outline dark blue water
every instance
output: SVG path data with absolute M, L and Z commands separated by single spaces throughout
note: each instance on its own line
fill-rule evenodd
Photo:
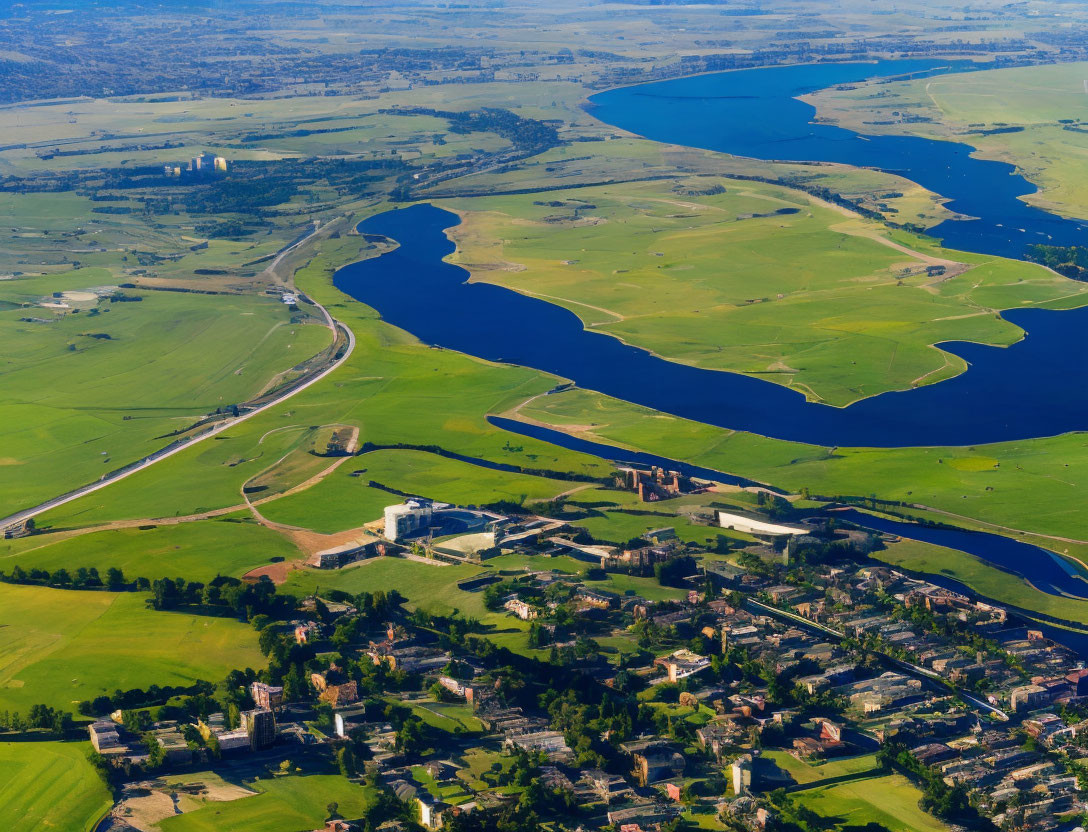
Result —
M 1088 225 L 1029 206 L 1018 198 L 1038 190 L 1006 163 L 971 158 L 973 148 L 966 144 L 900 136 L 864 136 L 838 127 L 812 123 L 816 109 L 794 97 L 832 86 L 914 72 L 935 71 L 942 63 L 931 60 L 773 67 L 711 74 L 611 90 L 590 97 L 590 111 L 597 119 L 651 139 L 766 160 L 832 162 L 875 168 L 899 174 L 949 199 L 949 209 L 978 219 L 945 221 L 930 231 L 950 248 L 1020 258 L 1028 244 L 1083 245 L 1088 242 Z M 943 64 L 956 71 L 971 68 L 968 63 Z
M 934 385 L 872 397 L 842 409 L 806 401 L 801 394 L 776 384 L 738 374 L 697 368 L 661 359 L 607 335 L 586 331 L 577 315 L 553 304 L 487 283 L 467 283 L 468 272 L 441 260 L 455 249 L 443 230 L 460 222 L 456 216 L 426 203 L 371 216 L 358 227 L 362 233 L 386 235 L 402 245 L 380 257 L 343 267 L 334 277 L 336 287 L 379 311 L 383 319 L 416 335 L 423 341 L 488 359 L 536 368 L 576 382 L 581 387 L 708 424 L 824 446 L 957 446 L 1047 436 L 1088 428 L 1088 385 L 1084 385 L 1084 357 L 1088 352 L 1088 309 L 1060 312 L 1034 309 L 1005 312 L 1005 318 L 1031 332 L 1022 342 L 1005 349 L 958 342 L 942 346 L 972 364 L 966 373 Z

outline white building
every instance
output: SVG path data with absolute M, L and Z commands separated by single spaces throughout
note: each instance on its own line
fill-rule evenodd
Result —
M 388 540 L 397 541 L 417 531 L 428 528 L 431 524 L 432 512 L 432 505 L 430 501 L 422 500 L 409 500 L 402 504 L 385 507 L 384 511 L 385 529 L 385 536 Z
M 718 511 L 718 521 L 720 527 L 754 535 L 773 536 L 787 535 L 794 536 L 809 534 L 811 530 L 801 527 L 773 523 L 740 514 L 723 511 Z

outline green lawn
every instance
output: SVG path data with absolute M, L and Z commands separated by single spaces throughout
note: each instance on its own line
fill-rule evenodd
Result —
M 91 829 L 112 805 L 112 797 L 97 773 L 87 761 L 87 754 L 92 750 L 89 742 L 72 743 L 52 742 L 0 742 L 0 825 L 9 832 L 39 832 L 47 829 L 62 832 L 78 832 Z
M 372 451 L 350 461 L 312 488 L 262 505 L 260 512 L 272 520 L 325 532 L 341 531 L 380 518 L 384 507 L 400 500 L 395 494 L 367 485 L 373 481 L 400 491 L 456 504 L 483 504 L 505 500 L 524 504 L 551 498 L 579 484 L 564 481 L 492 470 L 425 452 L 412 450 Z
M 772 761 L 780 768 L 784 770 L 799 784 L 814 784 L 827 780 L 867 772 L 876 769 L 877 765 L 875 753 L 845 758 L 834 758 L 818 764 L 814 764 L 803 761 L 784 751 L 772 750 L 765 750 L 761 756 Z
M 874 822 L 882 825 L 893 832 L 946 832 L 947 826 L 918 807 L 922 793 L 902 775 L 892 774 L 813 788 L 792 793 L 793 798 L 819 814 L 836 820 L 840 828 L 862 826 Z
M 42 703 L 61 708 L 120 689 L 145 688 L 150 685 L 188 685 L 199 679 L 216 682 L 232 669 L 264 666 L 253 629 L 235 620 L 147 610 L 143 593 L 83 592 L 0 584 L 0 628 L 5 646 L 0 659 L 0 709 L 26 713 L 32 704 Z
M 17 564 L 25 569 L 39 568 L 51 571 L 63 567 L 71 573 L 80 567 L 96 567 L 104 579 L 107 568 L 118 567 L 130 578 L 184 577 L 189 580 L 206 582 L 218 575 L 240 576 L 254 567 L 267 564 L 272 557 L 291 559 L 299 557 L 299 551 L 283 536 L 251 521 L 241 522 L 219 519 L 140 529 L 135 528 L 99 531 L 51 540 L 51 536 L 40 536 L 0 542 L 0 571 L 10 572 Z
M 325 774 L 268 777 L 246 782 L 246 786 L 260 793 L 228 802 L 207 802 L 202 808 L 164 819 L 158 826 L 164 832 L 298 832 L 321 827 L 327 815 L 326 806 L 332 802 L 338 803 L 340 815 L 353 820 L 364 815 L 373 798 L 367 789 L 338 775 Z

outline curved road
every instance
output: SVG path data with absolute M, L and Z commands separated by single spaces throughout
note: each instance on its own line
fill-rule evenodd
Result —
M 128 477 L 268 410 L 284 402 L 323 379 L 343 364 L 351 355 L 355 347 L 355 337 L 351 329 L 333 318 L 326 308 L 311 298 L 305 298 L 321 312 L 335 340 L 339 330 L 346 334 L 347 344 L 343 353 L 328 366 L 312 377 L 284 391 L 267 403 L 218 424 L 213 427 L 186 439 L 177 441 L 94 482 L 32 507 L 0 519 L 0 528 L 30 519 L 44 512 L 80 498 Z M 308 242 L 319 233 L 319 225 L 316 221 L 312 232 L 281 250 L 265 270 L 265 274 L 272 274 L 286 255 Z

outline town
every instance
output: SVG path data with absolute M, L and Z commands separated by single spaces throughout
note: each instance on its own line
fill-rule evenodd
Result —
M 473 559 L 517 551 L 532 563 L 522 571 L 488 573 L 465 585 L 493 609 L 529 623 L 533 658 L 494 645 L 480 621 L 410 611 L 396 592 L 317 594 L 301 599 L 280 595 L 267 580 L 249 590 L 246 612 L 270 664 L 266 670 L 238 669 L 220 684 L 146 708 L 153 691 L 131 691 L 80 705 L 100 768 L 120 785 L 119 819 L 174 774 L 225 766 L 290 766 L 301 758 L 328 756 L 344 775 L 381 795 L 380 819 L 329 816 L 328 832 L 368 828 L 487 829 L 543 822 L 635 832 L 676 828 L 683 818 L 713 817 L 730 829 L 807 829 L 798 796 L 826 781 L 899 777 L 917 785 L 924 810 L 959 826 L 1055 829 L 1086 810 L 1077 782 L 1088 770 L 1088 670 L 1081 659 L 1005 608 L 891 569 L 866 557 L 881 541 L 870 532 L 823 518 L 784 526 L 754 512 L 719 512 L 720 527 L 743 526 L 762 542 L 720 555 L 695 549 L 663 527 L 640 550 L 578 545 L 564 524 L 543 516 L 514 518 L 413 498 L 386 508 L 371 539 L 316 558 L 311 569 L 360 569 L 367 558 Z M 601 571 L 651 575 L 683 590 L 678 599 L 663 601 L 591 588 L 585 578 Z M 587 562 L 581 574 L 550 568 L 549 561 L 573 552 Z M 444 543 L 419 546 L 451 523 L 458 528 Z M 466 555 L 463 539 L 486 544 Z

